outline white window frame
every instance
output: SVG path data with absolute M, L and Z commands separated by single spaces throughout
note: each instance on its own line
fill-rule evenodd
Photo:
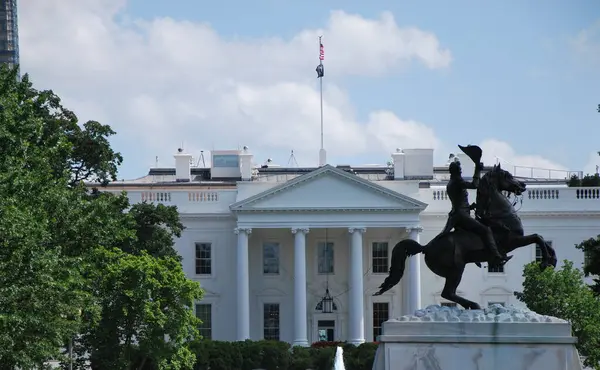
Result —
M 281 302 L 266 300 L 261 303 L 261 308 L 260 312 L 262 320 L 262 324 L 260 329 L 261 331 L 261 339 L 265 339 L 264 335 L 265 325 L 264 314 L 265 316 L 265 305 L 269 305 L 269 304 L 278 306 L 279 320 L 277 330 L 278 328 L 278 337 L 277 341 L 283 341 L 282 334 L 282 330 L 283 324 L 282 326 L 283 318 L 282 320 L 283 312 L 283 307 Z
M 277 239 L 264 239 L 260 241 L 261 255 L 261 272 L 264 277 L 270 277 L 279 278 L 281 274 L 282 270 L 282 252 L 283 250 L 281 241 Z M 278 245 L 278 273 L 265 273 L 264 269 L 265 265 L 264 245 L 267 243 L 273 243 Z
M 215 266 L 216 268 L 215 259 L 215 244 L 216 244 L 214 240 L 197 240 L 192 243 L 193 257 L 194 255 L 193 262 L 193 268 L 194 276 L 201 278 L 215 278 Z M 210 259 L 211 273 L 209 274 L 202 274 L 197 272 L 196 265 L 197 258 L 196 251 L 196 244 L 210 244 L 210 255 L 211 255 Z
M 256 309 L 258 316 L 254 323 L 251 322 L 251 339 L 254 339 L 252 333 L 253 332 L 252 327 L 258 330 L 256 337 L 259 340 L 264 340 L 264 328 L 265 324 L 264 319 L 264 304 L 279 304 L 279 321 L 280 319 L 279 328 L 279 333 L 280 341 L 285 341 L 287 339 L 287 334 L 288 328 L 285 321 L 288 320 L 286 313 L 288 308 L 285 302 L 285 293 L 278 289 L 268 288 L 258 293 L 256 301 L 257 304 Z M 257 327 L 253 325 L 259 325 Z
M 332 239 L 327 240 L 324 238 L 320 238 L 315 240 L 315 270 L 317 275 L 322 276 L 335 276 L 336 272 L 338 269 L 337 262 L 338 258 L 337 254 L 337 245 L 336 240 L 330 240 Z M 319 272 L 319 243 L 329 243 L 333 244 L 333 272 Z
M 209 305 L 210 307 L 210 317 L 211 315 L 210 330 L 211 334 L 209 339 L 207 340 L 214 340 L 214 336 L 215 330 L 214 331 L 215 313 L 216 311 L 213 303 L 211 302 L 206 302 L 202 300 L 200 301 L 196 301 L 194 305 L 194 315 L 198 314 L 197 313 L 197 306 L 200 305 Z M 203 337 L 203 339 L 208 339 L 204 337 Z
M 395 301 L 394 299 L 395 295 L 387 295 L 385 294 L 377 297 L 371 296 L 367 296 L 366 302 L 365 315 L 368 319 L 364 320 L 365 324 L 365 340 L 373 342 L 376 340 L 373 336 L 373 329 L 374 331 L 373 322 L 373 303 L 388 303 L 388 320 L 394 317 L 395 307 Z
M 368 254 L 369 266 L 370 273 L 377 276 L 382 275 L 386 275 L 389 273 L 389 269 L 391 264 L 391 254 L 393 248 L 389 239 L 382 238 L 380 239 L 370 239 L 369 242 Z M 384 272 L 374 272 L 374 261 L 373 257 L 374 245 L 376 243 L 388 243 L 387 256 L 387 270 Z
M 381 327 L 382 335 L 383 333 L 383 323 L 390 319 L 392 316 L 392 306 L 391 302 L 383 301 L 372 301 L 370 305 L 371 312 L 370 317 L 370 324 L 371 328 L 370 333 L 373 342 L 377 340 L 377 339 L 374 335 L 374 328 L 375 330 L 374 321 L 374 304 L 387 304 L 388 315 L 388 319 L 382 322 Z

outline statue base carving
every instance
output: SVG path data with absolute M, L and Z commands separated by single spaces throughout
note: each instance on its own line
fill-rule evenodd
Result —
M 383 324 L 383 334 L 378 338 L 379 344 L 372 370 L 579 370 L 583 368 L 575 346 L 576 340 L 571 334 L 571 324 L 567 321 L 552 317 L 539 315 L 529 310 L 496 305 L 483 310 L 468 310 L 438 306 L 431 306 L 395 320 L 389 320 Z

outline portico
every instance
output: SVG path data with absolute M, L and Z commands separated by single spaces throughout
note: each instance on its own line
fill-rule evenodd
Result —
M 365 341 L 365 300 L 372 292 L 365 291 L 365 277 L 370 278 L 364 260 L 365 236 L 380 229 L 397 230 L 398 235 L 394 234 L 390 249 L 404 236 L 418 241 L 420 229 L 419 224 L 419 214 L 427 205 L 419 201 L 363 179 L 346 171 L 328 165 L 263 192 L 252 191 L 250 183 L 245 192 L 241 191 L 237 201 L 230 208 L 237 218 L 237 249 L 237 340 L 251 339 L 251 322 L 250 273 L 249 246 L 253 231 L 266 235 L 270 230 L 287 229 L 293 239 L 293 269 L 291 273 L 293 305 L 293 345 L 309 346 L 309 311 L 314 309 L 307 296 L 308 288 L 320 271 L 307 277 L 307 271 L 312 271 L 307 265 L 307 239 L 311 232 L 320 232 L 332 229 L 344 231 L 346 237 L 338 236 L 342 244 L 336 251 L 338 258 L 336 263 L 348 265 L 346 270 L 342 269 L 344 276 L 336 275 L 336 279 L 343 279 L 347 287 L 346 327 L 347 331 L 344 336 L 348 342 L 359 344 Z M 410 258 L 403 282 L 402 311 L 411 312 L 420 307 L 420 258 Z

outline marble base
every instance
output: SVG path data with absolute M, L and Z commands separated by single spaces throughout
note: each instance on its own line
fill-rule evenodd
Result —
M 581 370 L 582 366 L 575 346 L 576 340 L 571 334 L 571 325 L 565 320 L 540 315 L 528 310 L 495 305 L 484 310 L 467 310 L 438 306 L 430 306 L 411 315 L 388 321 L 383 324 L 383 334 L 378 338 L 379 344 L 372 370 Z

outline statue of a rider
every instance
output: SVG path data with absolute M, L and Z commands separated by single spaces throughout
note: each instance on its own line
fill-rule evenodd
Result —
M 469 204 L 468 193 L 467 189 L 477 189 L 479 183 L 481 170 L 483 169 L 483 163 L 480 162 L 482 151 L 478 146 L 470 145 L 464 147 L 459 145 L 459 148 L 473 160 L 475 164 L 475 169 L 472 181 L 467 183 L 462 177 L 462 170 L 460 161 L 456 158 L 449 165 L 450 179 L 446 187 L 447 193 L 451 201 L 452 207 L 445 227 L 440 236 L 449 232 L 454 228 L 460 228 L 467 231 L 472 232 L 480 237 L 490 252 L 491 256 L 489 263 L 496 266 L 504 264 L 513 257 L 501 255 L 496 245 L 494 237 L 490 228 L 471 216 L 470 211 L 476 208 L 476 203 Z

